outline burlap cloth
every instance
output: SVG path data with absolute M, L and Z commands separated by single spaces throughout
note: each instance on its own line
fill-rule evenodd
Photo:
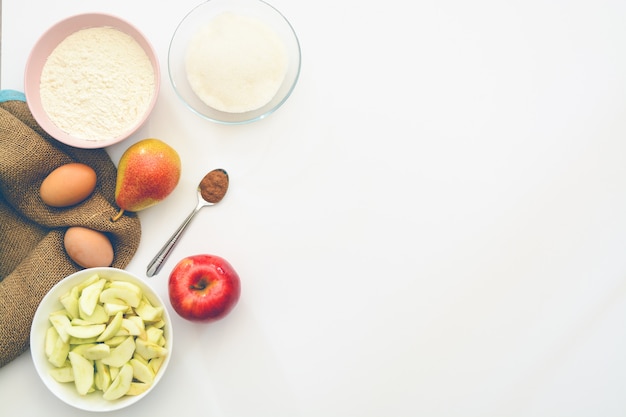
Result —
M 30 327 L 35 311 L 45 294 L 62 278 L 81 269 L 69 259 L 64 250 L 63 241 L 64 233 L 68 226 L 79 225 L 105 232 L 113 244 L 115 255 L 112 267 L 125 268 L 135 253 L 140 240 L 141 230 L 139 220 L 134 214 L 126 215 L 116 222 L 109 220 L 117 212 L 114 197 L 117 168 L 103 149 L 79 149 L 63 145 L 50 137 L 38 126 L 24 101 L 11 99 L 3 102 L 0 95 L 0 368 L 28 349 Z M 80 162 L 91 166 L 96 172 L 98 178 L 95 192 L 84 202 L 69 208 L 57 209 L 46 206 L 39 196 L 39 188 L 42 181 L 53 169 L 70 162 Z

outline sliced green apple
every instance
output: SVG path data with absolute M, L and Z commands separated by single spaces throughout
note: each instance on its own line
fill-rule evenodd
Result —
M 165 322 L 163 319 L 159 319 L 159 320 L 152 322 L 150 325 L 157 328 L 163 329 L 165 326 Z
M 140 360 L 133 358 L 129 362 L 133 369 L 133 378 L 141 382 L 152 384 L 155 376 L 153 370 L 146 364 Z
M 106 326 L 105 324 L 92 324 L 94 325 L 76 326 L 69 326 L 67 329 L 67 333 L 71 336 L 84 339 L 98 336 L 105 330 Z
M 127 335 L 125 336 L 118 336 L 116 335 L 106 340 L 103 342 L 111 347 L 115 347 L 118 346 L 125 341 L 128 337 Z
M 68 356 L 70 349 L 70 345 L 68 342 L 64 342 L 59 336 L 55 341 L 54 348 L 52 349 L 52 353 L 48 358 L 49 362 L 56 367 L 60 367 L 64 366 Z
M 141 355 L 144 359 L 149 360 L 156 357 L 167 356 L 167 349 L 157 344 L 140 339 L 136 339 L 136 350 L 137 354 Z
M 94 368 L 93 363 L 79 354 L 71 351 L 68 356 L 72 367 L 76 389 L 80 395 L 86 395 L 91 389 L 94 382 Z
M 71 327 L 71 322 L 64 310 L 54 312 L 49 315 L 49 320 L 56 330 L 59 336 L 64 342 L 68 342 L 70 336 L 68 333 L 68 328 Z
M 69 382 L 73 382 L 74 380 L 73 370 L 71 366 L 64 366 L 57 368 L 53 368 L 49 370 L 49 374 L 57 381 L 63 383 Z
M 163 311 L 163 309 L 161 306 L 155 307 L 151 304 L 144 298 L 135 309 L 135 311 L 139 317 L 141 317 L 144 322 L 155 322 L 161 319 Z
M 97 342 L 97 337 L 83 338 L 79 338 L 71 336 L 70 335 L 69 344 L 72 345 L 92 344 Z
M 153 371 L 155 375 L 157 374 L 163 363 L 165 359 L 165 356 L 161 356 L 159 357 L 155 357 L 149 360 L 149 365 Z
M 92 284 L 98 281 L 100 278 L 98 274 L 93 274 L 83 281 L 78 284 L 74 287 L 79 294 L 81 293 L 83 289 Z
M 120 329 L 122 324 L 123 318 L 123 313 L 120 311 L 115 314 L 115 315 L 108 324 L 103 332 L 99 335 L 97 340 L 101 342 L 101 341 L 105 341 L 115 336 Z
M 100 295 L 107 281 L 108 280 L 103 279 L 99 279 L 91 284 L 87 286 L 83 289 L 79 298 L 79 309 L 83 312 L 88 316 L 92 315 L 95 308 L 99 300 Z
M 110 320 L 110 316 L 107 314 L 102 305 L 98 304 L 94 309 L 93 314 L 88 315 L 79 308 L 79 315 L 81 319 L 87 322 L 94 324 L 102 324 L 106 323 Z
M 134 336 L 138 336 L 142 335 L 145 340 L 145 330 L 143 327 L 143 321 L 141 326 L 134 320 L 129 317 L 122 320 L 122 329 L 125 329 L 129 335 Z M 132 317 L 137 317 L 136 315 Z
M 125 313 L 129 312 L 130 311 L 130 307 L 124 304 L 117 304 L 105 303 L 104 302 L 103 307 L 106 313 L 110 316 L 115 316 L 118 312 Z
M 142 297 L 135 292 L 129 289 L 125 288 L 114 287 L 110 287 L 103 290 L 100 295 L 100 302 L 104 303 L 108 303 L 121 305 L 125 305 L 133 307 L 137 307 Z
M 163 330 L 159 328 L 151 326 L 149 326 L 146 330 L 146 340 L 153 343 L 158 344 L 163 334 Z
M 94 383 L 97 389 L 101 391 L 106 391 L 111 383 L 111 377 L 108 365 L 103 364 L 101 360 L 95 360 L 95 369 L 96 371 L 95 376 Z
M 126 340 L 113 349 L 108 357 L 102 359 L 102 362 L 107 365 L 114 367 L 120 367 L 127 363 L 132 357 L 134 353 L 136 348 L 135 343 L 133 337 L 127 337 Z
M 93 360 L 100 360 L 105 358 L 109 356 L 111 352 L 111 349 L 109 345 L 102 343 L 98 343 L 84 350 L 83 355 L 86 359 Z
M 135 293 L 141 298 L 142 296 L 142 292 L 141 288 L 137 285 L 133 283 L 125 281 L 113 280 L 111 282 L 110 280 L 108 287 L 111 288 L 117 288 L 126 289 L 131 291 Z
M 112 382 L 115 378 L 116 378 L 119 373 L 120 369 L 120 367 L 108 366 L 109 368 L 110 376 Z
M 60 297 L 60 301 L 67 313 L 71 319 L 79 317 L 79 310 L 78 291 L 76 287 L 73 287 L 69 292 L 64 295 Z
M 119 398 L 124 395 L 138 395 L 149 389 L 169 352 L 165 349 L 163 307 L 155 307 L 142 292 L 140 286 L 124 281 L 109 281 L 94 274 L 87 280 L 73 288 L 60 298 L 63 309 L 49 314 L 50 327 L 46 331 L 44 346 L 45 354 L 52 365 L 51 376 L 59 382 L 73 382 L 79 394 L 84 395 L 97 390 L 103 391 L 103 398 L 110 400 Z
M 45 355 L 49 358 L 53 353 L 56 346 L 56 342 L 59 338 L 58 331 L 52 326 L 47 329 L 46 334 L 44 340 L 44 351 Z
M 133 379 L 133 369 L 131 365 L 126 362 L 121 368 L 117 376 L 111 383 L 107 390 L 103 394 L 103 399 L 111 401 L 120 398 L 126 394 L 129 390 Z
M 144 393 L 145 392 L 150 388 L 151 384 L 139 382 L 131 382 L 131 385 L 126 395 L 133 396 L 139 395 Z
M 74 345 L 76 346 L 71 345 L 71 347 L 70 351 L 82 355 L 80 356 L 84 356 L 85 351 L 97 345 L 95 344 L 97 343 L 86 343 L 84 344 Z

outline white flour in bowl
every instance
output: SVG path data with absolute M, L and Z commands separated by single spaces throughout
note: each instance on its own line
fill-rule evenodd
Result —
M 66 38 L 53 50 L 44 65 L 41 76 L 40 91 L 42 106 L 51 120 L 58 128 L 75 137 L 91 141 L 107 140 L 121 136 L 132 128 L 144 115 L 153 97 L 155 89 L 155 73 L 149 58 L 140 45 L 129 35 L 117 29 L 109 27 L 94 27 L 77 31 Z
M 255 110 L 265 105 L 274 97 L 281 85 L 286 74 L 288 58 L 285 46 L 279 36 L 268 26 L 259 20 L 227 12 L 216 17 L 207 24 L 199 29 L 189 42 L 185 61 L 187 78 L 194 93 L 207 105 L 221 111 L 232 113 L 240 113 Z

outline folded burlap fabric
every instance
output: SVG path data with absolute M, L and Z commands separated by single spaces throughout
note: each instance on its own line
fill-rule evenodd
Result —
M 63 236 L 68 226 L 83 226 L 106 233 L 113 245 L 115 253 L 113 267 L 124 268 L 135 254 L 140 240 L 141 230 L 139 219 L 133 214 L 126 215 L 116 222 L 109 220 L 118 210 L 115 205 L 114 194 L 117 169 L 104 149 L 79 149 L 64 145 L 50 137 L 36 124 L 21 93 L 5 90 L 0 92 L 0 368 L 27 350 L 32 319 L 41 300 L 51 287 L 64 277 L 81 269 L 77 264 L 73 263 L 64 251 Z M 71 162 L 79 162 L 92 166 L 98 177 L 95 191 L 87 200 L 75 206 L 61 209 L 49 207 L 40 199 L 39 190 L 41 183 L 51 171 L 62 165 Z

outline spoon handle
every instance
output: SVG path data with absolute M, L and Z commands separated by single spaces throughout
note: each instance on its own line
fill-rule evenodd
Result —
M 196 207 L 188 216 L 160 250 L 148 265 L 147 270 L 147 276 L 151 277 L 158 273 L 161 269 L 165 260 L 167 259 L 174 248 L 183 232 L 194 216 L 203 206 L 202 204 L 198 204 Z

